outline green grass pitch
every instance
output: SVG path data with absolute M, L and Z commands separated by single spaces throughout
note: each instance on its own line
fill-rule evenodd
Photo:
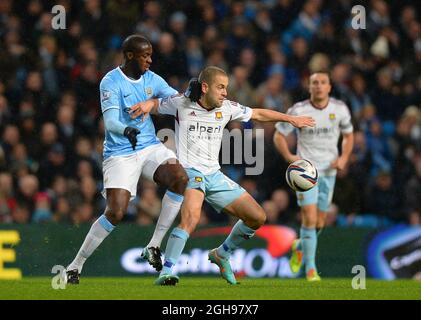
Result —
M 154 277 L 146 277 L 96 278 L 92 277 L 82 278 L 79 285 L 69 285 L 63 290 L 56 290 L 52 288 L 52 278 L 28 277 L 18 281 L 0 281 L 0 299 L 17 299 L 21 300 L 34 299 L 62 300 L 75 299 L 82 300 L 99 299 L 160 300 L 278 300 L 284 299 L 303 300 L 319 299 L 323 300 L 350 299 L 364 300 L 369 299 L 421 299 L 421 281 L 409 280 L 389 281 L 367 280 L 365 290 L 353 290 L 351 279 L 324 279 L 318 283 L 310 283 L 303 279 L 264 279 L 242 278 L 239 285 L 231 286 L 219 277 L 209 277 L 205 278 L 182 276 L 178 285 L 171 287 L 154 286 Z

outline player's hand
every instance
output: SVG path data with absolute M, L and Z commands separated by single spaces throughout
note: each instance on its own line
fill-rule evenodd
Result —
M 126 127 L 124 131 L 124 136 L 126 136 L 130 142 L 132 146 L 132 147 L 134 151 L 137 143 L 137 137 L 136 137 L 140 132 L 141 131 L 136 128 L 130 127 Z
M 197 102 L 200 98 L 202 94 L 201 85 L 197 78 L 192 78 L 189 82 L 188 88 L 184 94 L 187 98 L 188 98 L 193 102 Z
M 288 163 L 292 163 L 293 162 L 302 159 L 297 155 L 290 155 L 290 157 L 289 155 L 287 159 L 286 159 Z
M 308 127 L 314 127 L 315 123 L 315 121 L 312 117 L 306 116 L 291 116 L 291 118 L 289 122 L 295 127 L 297 128 Z
M 348 160 L 342 157 L 339 157 L 331 163 L 331 168 L 335 169 L 342 170 L 346 167 Z
M 129 113 L 132 119 L 134 119 L 140 116 L 142 116 L 142 121 L 145 120 L 145 119 L 150 112 L 154 106 L 154 104 L 153 100 L 146 100 L 148 101 L 143 101 L 138 103 L 134 105 L 129 108 Z

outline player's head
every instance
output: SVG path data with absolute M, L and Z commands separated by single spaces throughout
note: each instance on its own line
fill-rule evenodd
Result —
M 133 67 L 138 68 L 141 74 L 144 74 L 149 68 L 152 62 L 152 45 L 148 39 L 140 35 L 131 35 L 125 39 L 122 45 L 122 49 L 124 57 L 125 63 L 128 64 L 133 65 Z
M 228 76 L 224 70 L 220 68 L 214 66 L 210 66 L 202 70 L 200 74 L 198 79 L 201 85 L 203 97 L 207 105 L 214 108 L 218 108 L 221 107 L 223 102 L 227 95 L 228 80 Z
M 329 72 L 325 71 L 318 71 L 311 74 L 309 80 L 309 91 L 311 96 L 311 100 L 315 100 L 319 101 L 327 99 L 331 90 L 331 85 Z

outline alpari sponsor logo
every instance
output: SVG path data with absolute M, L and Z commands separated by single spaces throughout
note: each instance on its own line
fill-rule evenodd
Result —
M 289 228 L 280 226 L 264 226 L 256 232 L 255 237 L 265 239 L 267 243 L 266 248 L 258 248 L 249 250 L 241 249 L 235 250 L 231 257 L 230 261 L 234 271 L 238 277 L 244 276 L 255 277 L 294 277 L 295 275 L 291 273 L 289 266 L 288 258 L 282 256 L 288 252 L 296 235 L 295 231 Z M 187 252 L 182 254 L 174 268 L 174 272 L 181 274 L 187 273 L 200 274 L 219 273 L 218 267 L 208 261 L 208 250 L 198 248 L 194 248 Z M 157 273 L 146 261 L 140 259 L 140 253 L 143 248 L 133 248 L 126 251 L 121 258 L 121 265 L 127 272 L 139 274 L 146 273 Z M 222 235 L 228 235 L 232 227 L 222 227 L 220 228 L 202 229 L 192 234 L 192 237 L 207 237 Z
M 221 133 L 222 129 L 222 126 L 206 126 L 199 124 L 199 122 L 194 123 L 196 124 L 190 124 L 189 127 L 188 131 L 191 132 L 198 132 L 200 136 L 203 133 Z
M 301 128 L 301 133 L 304 134 L 320 136 L 321 135 L 326 135 L 330 134 L 334 132 L 334 128 L 332 127 L 320 127 L 318 128 Z

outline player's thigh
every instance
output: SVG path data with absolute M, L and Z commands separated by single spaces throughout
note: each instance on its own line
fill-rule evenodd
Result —
M 107 189 L 120 189 L 127 190 L 130 194 L 130 198 L 132 199 L 136 196 L 137 186 L 140 175 L 142 164 L 135 152 L 133 154 L 121 156 L 113 156 L 108 158 L 104 160 L 103 165 L 103 172 L 104 188 L 102 195 L 107 199 Z
M 141 173 L 142 177 L 147 179 L 151 181 L 159 183 L 159 182 L 154 180 L 154 177 L 157 170 L 162 164 L 172 164 L 179 169 L 179 164 L 173 151 L 169 149 L 161 143 L 158 144 L 154 145 L 144 149 L 141 155 L 143 162 L 142 172 Z
M 154 174 L 153 180 L 159 185 L 165 187 L 173 192 L 180 194 L 183 194 L 187 185 L 188 181 L 188 177 L 185 170 L 182 166 L 177 159 L 172 158 L 158 166 Z
M 205 199 L 217 212 L 221 212 L 225 208 L 239 198 L 242 194 L 246 192 L 240 185 L 226 176 L 222 172 L 218 171 L 213 174 L 205 176 Z
M 334 190 L 336 180 L 336 176 L 320 176 L 318 182 L 318 202 L 317 200 L 319 212 L 320 211 L 325 212 L 327 212 L 332 201 Z
M 257 228 L 264 224 L 266 219 L 266 215 L 263 209 L 257 202 L 248 192 L 244 192 L 235 200 L 229 204 L 224 208 L 224 211 L 232 215 L 237 217 L 245 222 L 247 226 Z
M 202 207 L 204 199 L 204 194 L 202 190 L 198 189 L 186 189 L 184 196 L 184 200 L 181 209 L 181 218 L 180 227 L 185 230 L 189 233 L 193 232 L 196 226 L 199 221 Z
M 319 184 L 316 184 L 313 188 L 307 191 L 303 192 L 301 192 L 297 191 L 296 193 L 298 206 L 303 207 L 311 205 L 317 205 L 318 201 L 319 189 Z

